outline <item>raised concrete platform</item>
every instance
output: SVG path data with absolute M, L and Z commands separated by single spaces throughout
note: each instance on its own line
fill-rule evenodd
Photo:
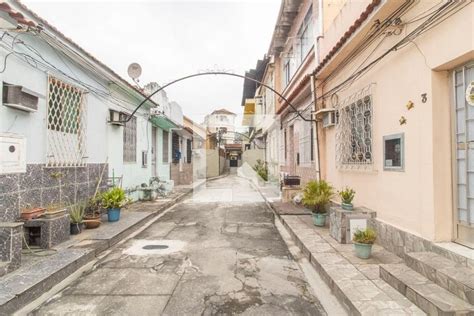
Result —
M 296 243 L 339 300 L 352 315 L 424 315 L 424 312 L 380 278 L 379 268 L 381 264 L 394 263 L 401 263 L 402 259 L 384 249 L 380 246 L 374 244 L 372 257 L 366 260 L 357 258 L 353 252 L 353 244 L 340 244 L 330 236 L 328 228 L 320 228 L 313 225 L 311 217 L 306 215 L 281 215 L 280 219 Z
M 474 306 L 456 296 L 410 268 L 404 264 L 388 264 L 380 266 L 380 274 L 382 279 L 418 306 L 425 312 L 431 315 L 474 315 Z
M 462 265 L 454 262 L 442 256 L 432 252 L 415 252 L 406 254 L 405 262 L 410 268 L 421 274 L 428 279 L 462 299 L 474 305 L 474 269 Z

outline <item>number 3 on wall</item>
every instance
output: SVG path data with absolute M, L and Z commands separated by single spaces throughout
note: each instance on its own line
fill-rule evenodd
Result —
M 469 105 L 474 106 L 474 81 L 473 81 L 467 86 L 466 93 L 466 101 L 467 101 Z

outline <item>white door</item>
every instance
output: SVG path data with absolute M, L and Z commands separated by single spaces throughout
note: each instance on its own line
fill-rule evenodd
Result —
M 470 105 L 466 100 L 466 90 L 470 83 L 474 81 L 474 61 L 454 71 L 454 78 L 455 122 L 456 172 L 456 193 L 457 197 L 456 206 L 456 225 L 455 229 L 456 233 L 456 241 L 470 247 L 474 248 L 474 106 Z

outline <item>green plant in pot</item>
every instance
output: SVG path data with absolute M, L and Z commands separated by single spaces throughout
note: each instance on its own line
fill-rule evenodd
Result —
M 327 182 L 323 180 L 318 181 L 311 181 L 307 183 L 304 189 L 303 193 L 303 197 L 302 201 L 304 206 L 311 210 L 313 218 L 314 225 L 319 226 L 325 226 L 327 212 L 331 199 L 334 195 L 334 190 L 332 186 Z
M 339 195 L 341 199 L 341 207 L 345 210 L 351 211 L 353 210 L 353 206 L 352 202 L 355 196 L 355 192 L 356 193 L 352 188 L 346 187 L 341 191 L 339 191 Z
M 86 228 L 89 229 L 93 229 L 99 227 L 101 224 L 101 214 L 100 210 L 101 206 L 100 207 L 101 201 L 101 197 L 102 196 L 98 195 L 94 197 L 89 199 L 85 207 L 85 213 L 83 219 L 83 224 L 84 222 Z
M 107 208 L 108 222 L 117 222 L 120 218 L 120 212 L 122 207 L 126 204 L 128 200 L 125 193 L 123 189 L 118 187 L 114 187 L 102 194 L 102 207 Z
M 83 220 L 85 213 L 85 204 L 79 203 L 78 204 L 72 205 L 70 208 L 69 214 L 70 222 L 70 232 L 73 236 L 74 235 L 81 233 L 83 224 Z
M 367 259 L 371 256 L 372 246 L 376 239 L 376 231 L 371 228 L 367 228 L 364 230 L 357 230 L 354 234 L 353 239 L 353 243 L 356 256 L 362 259 Z

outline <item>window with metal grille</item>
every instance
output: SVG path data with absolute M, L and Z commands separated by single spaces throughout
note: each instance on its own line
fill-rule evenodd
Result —
M 187 163 L 191 163 L 192 161 L 192 141 L 191 139 L 187 139 Z
M 180 158 L 179 141 L 179 135 L 175 133 L 172 133 L 172 159 L 173 163 L 178 163 L 181 157 Z
M 169 161 L 169 132 L 167 131 L 163 131 L 163 141 L 162 146 L 163 144 L 162 151 L 162 159 L 163 163 L 168 163 Z
M 372 148 L 372 99 L 371 95 L 364 95 L 360 93 L 357 96 L 349 98 L 338 110 L 338 121 L 336 129 L 336 152 L 337 162 L 339 167 L 355 167 L 372 165 L 373 161 Z
M 48 98 L 47 127 L 47 135 L 48 143 L 47 148 L 48 166 L 53 167 L 58 167 L 79 166 L 84 165 L 84 160 L 86 149 L 86 135 L 85 131 L 86 113 L 86 95 L 85 91 L 51 76 L 48 79 Z
M 300 129 L 299 138 L 300 164 L 310 164 L 313 160 L 313 153 L 312 155 L 313 150 L 312 145 L 313 145 L 312 136 L 312 122 L 306 121 L 300 121 L 299 124 L 299 131 Z
M 123 130 L 123 162 L 137 162 L 137 124 L 136 117 L 132 117 L 129 121 L 125 123 Z

